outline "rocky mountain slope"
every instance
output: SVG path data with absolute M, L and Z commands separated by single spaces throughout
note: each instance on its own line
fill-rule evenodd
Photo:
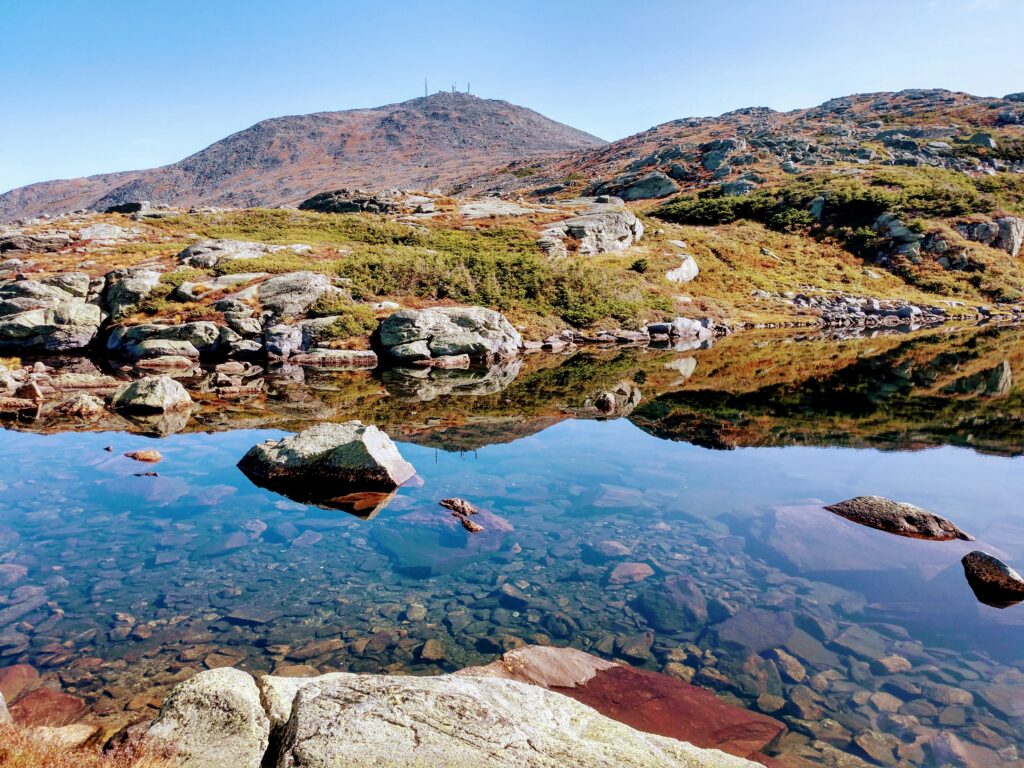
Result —
M 589 188 L 590 192 L 617 194 L 628 200 L 663 198 L 680 191 L 719 187 L 727 194 L 743 194 L 760 186 L 820 168 L 840 169 L 867 165 L 924 166 L 983 173 L 1024 170 L 1024 93 L 1009 94 L 1002 98 L 988 98 L 938 89 L 860 94 L 832 99 L 818 106 L 784 113 L 761 107 L 744 108 L 715 117 L 684 118 L 665 123 L 629 137 L 573 155 L 524 158 L 484 174 L 469 175 L 460 183 L 460 190 L 477 194 L 489 192 L 533 192 L 544 196 Z
M 449 185 L 469 172 L 479 172 L 527 155 L 570 152 L 604 145 L 603 140 L 546 118 L 531 110 L 502 101 L 482 99 L 465 93 L 441 93 L 379 108 L 319 113 L 270 119 L 232 135 L 179 162 L 165 167 L 34 184 L 0 195 L 0 220 L 87 208 L 101 209 L 128 201 L 143 200 L 176 205 L 209 205 L 239 207 L 268 207 L 297 203 L 318 192 L 343 186 L 379 190 L 394 187 L 430 188 Z

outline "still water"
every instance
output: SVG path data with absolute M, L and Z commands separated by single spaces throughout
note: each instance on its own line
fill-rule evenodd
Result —
M 1024 488 L 1019 333 L 965 332 L 959 335 L 849 340 L 728 340 L 712 349 L 678 353 L 618 352 L 520 372 L 496 392 L 410 397 L 362 382 L 359 398 L 345 396 L 353 382 L 300 389 L 329 390 L 332 418 L 360 416 L 389 430 L 419 475 L 370 520 L 302 504 L 253 485 L 234 465 L 253 444 L 301 427 L 293 410 L 275 411 L 297 388 L 273 388 L 266 404 L 245 409 L 245 426 L 265 407 L 275 429 L 232 428 L 154 437 L 129 432 L 17 424 L 0 433 L 0 563 L 23 568 L 0 570 L 0 665 L 29 662 L 105 714 L 147 711 L 173 683 L 203 668 L 231 664 L 247 669 L 432 673 L 485 662 L 521 643 L 565 644 L 681 677 L 785 721 L 791 730 L 774 749 L 814 757 L 833 747 L 877 763 L 938 764 L 919 743 L 939 730 L 956 735 L 977 765 L 1015 765 L 1024 743 L 1024 604 L 1001 610 L 978 603 L 965 580 L 959 558 L 972 549 L 988 550 L 1019 570 L 1024 563 Z M 976 537 L 975 543 L 914 541 L 858 526 L 823 511 L 822 505 L 866 493 L 908 501 L 945 516 Z M 482 508 L 480 535 L 467 534 L 437 501 L 456 495 Z M 615 385 L 628 392 L 629 409 L 593 419 L 590 396 Z M 164 460 L 147 466 L 122 454 L 156 448 Z M 360 403 L 357 412 L 338 411 L 338 399 Z M 318 411 L 303 399 L 303 420 Z

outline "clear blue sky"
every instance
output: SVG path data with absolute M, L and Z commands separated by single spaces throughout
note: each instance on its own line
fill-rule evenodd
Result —
M 434 90 L 471 81 L 474 94 L 515 102 L 610 140 L 680 117 L 715 114 L 752 104 L 792 110 L 848 93 L 937 86 L 995 96 L 1024 89 L 1024 0 L 766 0 L 500 1 L 392 0 L 374 3 L 315 0 L 178 0 L 150 3 L 103 0 L 0 0 L 0 191 L 37 181 L 168 164 L 263 118 L 316 111 L 376 106 L 422 95 L 424 75 Z

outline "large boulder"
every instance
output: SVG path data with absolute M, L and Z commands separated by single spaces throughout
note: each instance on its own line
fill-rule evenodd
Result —
M 897 502 L 878 496 L 861 496 L 824 507 L 829 511 L 855 523 L 905 537 L 941 541 L 957 539 L 967 541 L 974 540 L 971 536 L 960 529 L 953 523 L 926 510 L 904 502 Z
M 143 268 L 127 268 L 114 270 L 106 275 L 106 285 L 103 298 L 105 307 L 113 319 L 117 319 L 127 314 L 144 299 L 148 296 L 159 283 L 162 272 L 153 269 Z
M 159 413 L 191 409 L 192 401 L 188 393 L 180 383 L 168 376 L 157 376 L 121 383 L 111 396 L 111 405 L 114 409 L 140 413 Z
M 425 361 L 433 358 L 466 355 L 476 363 L 490 363 L 515 357 L 523 347 L 522 338 L 516 329 L 498 312 L 480 307 L 439 307 L 419 310 L 405 309 L 394 313 L 383 321 L 378 332 L 378 340 L 392 358 L 402 361 Z
M 494 677 L 515 680 L 550 689 L 595 709 L 601 714 L 645 732 L 675 739 L 706 749 L 721 750 L 735 756 L 756 760 L 764 759 L 760 751 L 775 740 L 785 729 L 784 723 L 719 699 L 713 692 L 689 684 L 675 677 L 608 661 L 575 649 L 540 646 L 528 646 L 507 652 L 498 660 L 482 667 L 467 668 L 456 672 L 455 676 Z
M 159 715 L 147 732 L 146 742 L 157 749 L 166 748 L 174 755 L 174 764 L 180 768 L 260 768 L 268 745 L 270 724 L 261 702 L 260 693 L 252 677 L 243 671 L 227 667 L 202 672 L 175 687 L 164 703 Z
M 401 455 L 389 436 L 374 426 L 352 421 L 338 424 L 332 423 L 319 424 L 294 435 L 278 440 L 269 440 L 252 447 L 237 465 L 254 482 L 293 497 L 314 500 L 319 497 L 332 498 L 347 490 L 372 491 L 392 491 L 415 475 L 415 469 Z
M 133 359 L 158 356 L 162 354 L 196 357 L 200 355 L 207 355 L 217 352 L 222 338 L 223 329 L 215 323 L 208 321 L 195 321 L 177 325 L 150 323 L 114 328 L 107 340 L 107 349 L 111 352 Z M 168 350 L 161 353 L 157 350 Z
M 324 274 L 303 271 L 283 274 L 273 277 L 261 284 L 258 289 L 258 298 L 263 308 L 278 317 L 294 317 L 304 313 L 325 294 L 341 292 L 332 286 L 330 279 Z
M 429 677 L 399 677 L 342 675 L 313 683 L 298 690 L 282 740 L 276 768 L 313 768 L 432 765 L 468 768 L 472 766 L 535 768 L 569 765 L 585 768 L 613 765 L 623 767 L 635 766 L 749 768 L 757 764 L 716 751 L 704 751 L 681 741 L 644 733 L 604 716 L 592 708 L 545 689 L 511 680 L 449 676 Z
M 585 255 L 623 251 L 642 239 L 644 230 L 643 225 L 632 212 L 623 209 L 588 213 L 559 222 L 545 230 L 544 235 L 555 237 L 567 236 L 579 241 L 578 254 Z
M 17 280 L 0 282 L 0 347 L 25 350 L 67 351 L 86 347 L 94 340 L 102 321 L 102 313 L 99 307 L 86 301 L 88 282 L 86 277 L 84 292 L 80 280 L 56 281 L 48 278 L 44 280 Z
M 32 234 L 27 234 L 15 232 L 0 236 L 0 253 L 14 252 L 35 253 L 43 253 L 59 251 L 67 247 L 72 243 L 73 239 L 70 233 L 65 231 L 54 231 Z

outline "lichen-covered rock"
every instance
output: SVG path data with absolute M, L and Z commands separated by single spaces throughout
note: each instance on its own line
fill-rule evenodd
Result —
M 150 323 L 115 328 L 106 341 L 108 350 L 132 359 L 165 355 L 178 355 L 189 357 L 212 354 L 218 350 L 224 329 L 210 321 L 196 321 L 177 325 L 169 325 Z
M 638 731 L 568 698 L 539 687 L 510 680 L 448 676 L 430 677 L 341 676 L 303 686 L 295 697 L 289 722 L 284 730 L 277 768 L 322 768 L 394 765 L 413 766 L 552 768 L 569 764 L 580 768 L 648 766 L 699 768 L 752 768 L 757 764 L 713 750 L 701 750 L 687 743 Z
M 258 298 L 263 308 L 279 317 L 294 317 L 304 313 L 325 294 L 341 292 L 332 286 L 330 279 L 326 275 L 312 272 L 293 272 L 272 277 L 258 286 Z
M 224 261 L 259 258 L 271 254 L 283 251 L 289 251 L 296 254 L 307 253 L 311 250 L 310 246 L 301 244 L 285 245 L 269 245 L 262 243 L 223 239 L 211 239 L 196 242 L 183 249 L 178 255 L 179 261 L 190 266 L 202 268 L 212 268 Z
M 0 281 L 0 347 L 22 350 L 66 351 L 87 347 L 97 335 L 102 319 L 102 312 L 98 306 L 85 302 L 89 282 L 85 277 L 84 292 L 80 274 L 72 274 L 66 282 L 52 279 Z
M 158 748 L 165 747 L 171 750 L 178 768 L 260 768 L 268 745 L 270 725 L 261 703 L 259 691 L 252 677 L 243 671 L 227 667 L 202 672 L 175 687 L 164 703 L 159 715 L 147 732 L 146 743 Z
M 126 268 L 112 271 L 106 275 L 106 284 L 103 296 L 104 305 L 111 316 L 115 320 L 127 314 L 144 299 L 148 296 L 159 283 L 161 276 L 161 272 L 156 270 L 144 268 Z
M 863 496 L 826 506 L 825 509 L 858 524 L 906 537 L 942 541 L 956 539 L 970 541 L 974 538 L 964 532 L 951 522 L 926 510 L 904 502 L 895 502 L 879 496 Z
M 364 425 L 357 420 L 338 424 L 320 424 L 280 440 L 269 440 L 250 449 L 237 465 L 255 482 L 266 483 L 272 487 L 295 488 L 314 495 L 320 487 L 328 486 L 335 492 L 348 486 L 362 490 L 391 491 L 415 475 L 414 467 L 402 458 L 396 446 L 386 434 L 372 425 Z
M 567 236 L 579 241 L 577 252 L 581 255 L 588 255 L 625 250 L 642 239 L 644 230 L 643 225 L 632 212 L 625 209 L 589 213 L 562 221 L 545 230 L 544 234 L 549 237 L 562 237 Z
M 408 309 L 395 312 L 382 322 L 378 334 L 379 342 L 395 360 L 414 361 L 435 357 L 467 355 L 476 363 L 489 363 L 515 357 L 523 347 L 522 338 L 516 329 L 498 312 L 480 307 L 440 307 L 420 310 Z
M 111 407 L 120 410 L 144 413 L 159 413 L 173 411 L 183 411 L 191 408 L 192 400 L 183 385 L 168 376 L 156 376 L 123 383 L 115 390 L 111 398 Z
M 963 557 L 962 562 L 967 580 L 978 598 L 984 603 L 998 607 L 1006 607 L 1024 601 L 1024 579 L 1013 569 L 991 554 L 981 551 L 973 551 Z

